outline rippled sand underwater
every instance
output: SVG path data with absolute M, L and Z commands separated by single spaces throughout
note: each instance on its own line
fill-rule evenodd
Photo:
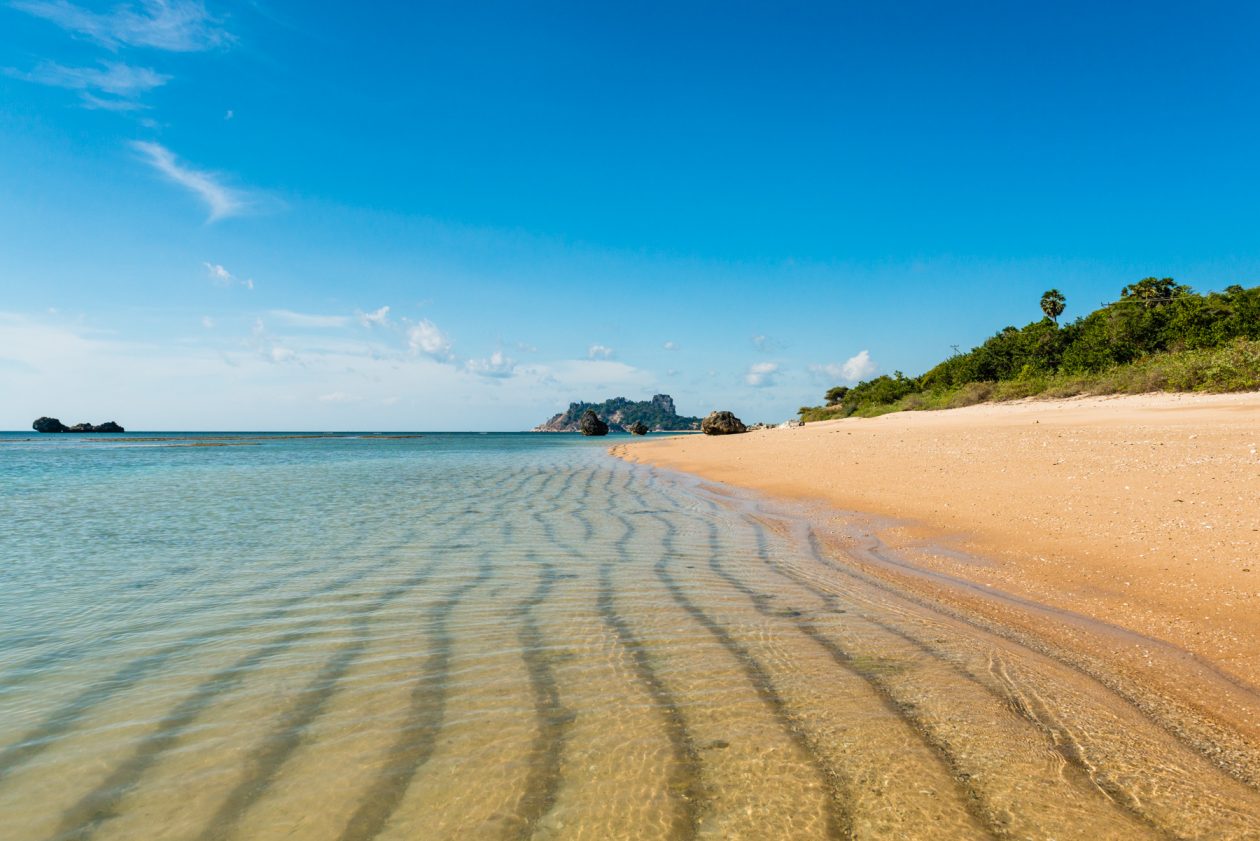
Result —
M 0 451 L 3 583 L 0 609 L 0 837 L 7 839 L 421 839 L 1260 838 L 1260 795 L 1253 780 L 1227 772 L 1210 756 L 1094 679 L 1055 659 L 893 591 L 834 558 L 807 528 L 711 493 L 687 479 L 611 459 L 598 444 L 521 436 L 434 436 L 413 440 L 279 441 L 215 452 L 99 445 Z

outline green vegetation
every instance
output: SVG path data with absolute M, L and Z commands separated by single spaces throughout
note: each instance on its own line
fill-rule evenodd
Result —
M 672 398 L 666 394 L 657 394 L 649 401 L 630 401 L 623 397 L 615 397 L 600 403 L 578 402 L 571 403 L 566 411 L 556 415 L 536 428 L 535 431 L 577 431 L 579 421 L 585 411 L 591 410 L 602 420 L 617 429 L 625 428 L 637 422 L 654 431 L 678 431 L 699 429 L 700 418 L 678 415 Z
M 952 408 L 988 401 L 1008 400 L 1034 396 L 1063 397 L 1084 394 L 1140 393 L 1154 391 L 1239 391 L 1260 389 L 1260 287 L 1230 286 L 1222 292 L 1200 295 L 1168 278 L 1148 278 L 1123 288 L 1119 300 L 1061 327 L 1056 322 L 1066 303 L 1063 294 L 1052 288 L 1043 295 L 1040 306 L 1047 317 L 1021 328 L 1007 327 L 968 353 L 953 355 L 917 378 L 898 372 L 868 380 L 848 389 L 837 387 L 826 392 L 827 405 L 799 409 L 803 421 L 884 414 L 893 411 Z
M 1046 317 L 1050 318 L 1057 326 L 1059 317 L 1063 312 L 1066 305 L 1066 300 L 1064 295 L 1057 289 L 1052 289 L 1045 292 L 1041 300 L 1041 308 Z

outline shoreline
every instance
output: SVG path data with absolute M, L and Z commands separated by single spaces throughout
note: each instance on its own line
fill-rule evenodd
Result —
M 816 526 L 830 555 L 919 597 L 1040 643 L 1074 660 L 1139 706 L 1156 695 L 1194 718 L 1224 723 L 1244 739 L 1238 750 L 1260 743 L 1260 494 L 1260 395 L 1165 394 L 980 405 L 963 409 L 811 423 L 800 429 L 771 429 L 739 436 L 670 438 L 614 445 L 608 450 L 617 457 L 691 475 L 760 497 L 765 508 L 783 507 Z

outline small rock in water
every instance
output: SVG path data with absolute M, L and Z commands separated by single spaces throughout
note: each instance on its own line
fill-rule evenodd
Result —
M 608 424 L 598 417 L 593 410 L 587 409 L 578 421 L 578 429 L 581 434 L 587 436 L 603 436 L 608 434 L 609 429 Z

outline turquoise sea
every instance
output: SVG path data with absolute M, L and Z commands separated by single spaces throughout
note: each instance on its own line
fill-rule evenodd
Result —
M 65 839 L 354 839 L 1260 838 L 1260 796 L 1253 781 L 1077 665 L 868 574 L 861 533 L 827 532 L 796 512 L 608 455 L 609 440 L 538 434 L 301 435 L 233 433 L 54 436 L 0 434 L 0 838 L 10 841 Z

